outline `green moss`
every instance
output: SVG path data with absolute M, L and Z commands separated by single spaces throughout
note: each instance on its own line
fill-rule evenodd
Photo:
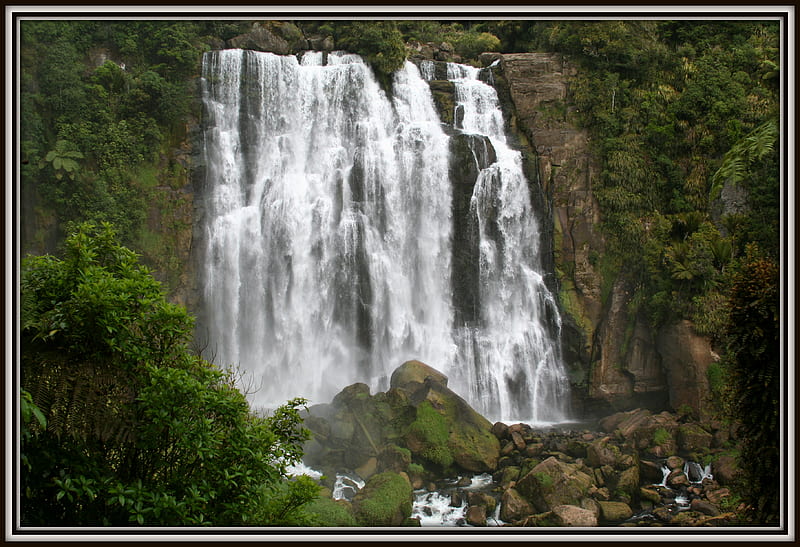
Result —
M 412 436 L 421 442 L 423 447 L 419 454 L 427 460 L 444 468 L 449 467 L 453 462 L 453 455 L 448 446 L 449 434 L 447 419 L 434 409 L 429 401 L 424 401 L 417 407 L 416 418 L 408 427 L 408 435 Z
M 543 488 L 550 488 L 553 484 L 553 478 L 549 474 L 542 472 L 538 472 L 533 475 L 539 483 Z
M 673 438 L 667 430 L 663 428 L 659 428 L 654 432 L 653 437 L 653 441 L 656 446 L 661 446 L 669 442 Z
M 382 526 L 393 525 L 400 515 L 400 520 L 411 515 L 411 502 L 412 488 L 406 479 L 395 473 L 386 471 L 372 477 L 359 495 L 363 497 L 357 501 L 356 518 L 359 524 L 370 526 Z

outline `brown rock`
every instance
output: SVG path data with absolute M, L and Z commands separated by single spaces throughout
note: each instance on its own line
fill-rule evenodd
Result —
M 469 506 L 466 513 L 466 522 L 473 526 L 486 526 L 486 508 L 483 506 Z
M 524 453 L 526 457 L 533 458 L 531 457 L 536 457 L 542 454 L 544 450 L 544 443 L 527 443 Z
M 535 467 L 518 481 L 515 488 L 540 512 L 550 511 L 555 505 L 579 505 L 581 499 L 587 496 L 593 482 L 591 477 L 581 471 L 577 465 L 561 462 L 552 456 Z
M 621 502 L 605 501 L 599 501 L 600 511 L 601 511 L 600 520 L 607 523 L 618 523 L 628 519 L 633 515 L 633 512 L 627 504 Z
M 718 504 L 726 498 L 730 497 L 730 490 L 727 488 L 718 488 L 720 489 L 708 490 L 703 493 L 709 501 L 714 504 Z
M 500 519 L 506 522 L 512 522 L 520 520 L 536 512 L 533 506 L 514 488 L 509 488 L 503 492 L 501 500 Z
M 718 507 L 711 503 L 698 499 L 692 499 L 690 506 L 690 510 L 699 512 L 709 516 L 717 516 L 721 514 L 721 512 Z
M 526 447 L 526 444 L 522 437 L 520 433 L 516 431 L 511 431 L 511 435 L 514 446 L 518 451 L 524 451 Z
M 675 469 L 671 472 L 666 479 L 666 483 L 669 487 L 674 488 L 681 486 L 688 486 L 690 483 L 688 478 L 682 470 Z
M 670 470 L 681 469 L 683 468 L 685 463 L 684 459 L 678 456 L 670 456 L 666 461 L 666 465 Z
M 592 467 L 600 467 L 606 465 L 615 466 L 620 456 L 620 451 L 618 447 L 609 443 L 610 438 L 606 437 L 589 444 L 586 449 L 587 453 L 586 460 L 587 464 Z
M 506 438 L 508 434 L 508 427 L 505 423 L 501 422 L 495 422 L 492 427 L 492 432 L 500 441 Z
M 552 512 L 556 519 L 557 525 L 565 527 L 592 527 L 597 526 L 597 519 L 594 513 L 590 510 L 571 505 L 560 505 L 553 507 Z
M 719 483 L 721 485 L 729 485 L 742 473 L 734 456 L 723 455 L 717 458 L 712 464 L 712 473 L 714 477 Z
M 667 373 L 670 405 L 676 409 L 686 404 L 703 416 L 708 410 L 708 396 L 710 392 L 707 374 L 708 366 L 719 359 L 712 350 L 709 340 L 696 334 L 691 323 L 687 319 L 659 330 L 656 342 L 663 366 Z

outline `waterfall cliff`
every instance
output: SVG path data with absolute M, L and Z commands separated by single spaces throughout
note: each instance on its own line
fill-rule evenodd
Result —
M 406 359 L 420 359 L 448 373 L 450 385 L 487 418 L 541 422 L 564 420 L 569 393 L 558 346 L 559 315 L 542 279 L 537 247 L 539 235 L 518 153 L 506 144 L 496 94 L 468 67 L 454 64 L 448 77 L 456 84 L 457 104 L 456 128 L 444 128 L 434 108 L 428 84 L 411 62 L 395 74 L 389 97 L 360 58 L 350 54 L 307 52 L 301 58 L 240 50 L 207 52 L 203 66 L 205 172 L 200 209 L 203 302 L 198 328 L 217 364 L 239 366 L 253 390 L 253 403 L 269 407 L 299 395 L 316 402 L 326 401 L 349 383 L 364 382 L 379 390 L 388 388 L 388 374 Z M 477 177 L 467 213 L 475 252 L 466 255 L 477 273 L 469 287 L 453 290 L 455 243 L 451 175 L 452 144 L 458 135 L 474 136 Z M 468 321 L 459 312 L 464 294 L 471 294 L 474 310 Z

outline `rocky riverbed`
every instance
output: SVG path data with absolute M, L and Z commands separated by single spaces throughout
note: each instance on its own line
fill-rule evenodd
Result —
M 346 387 L 330 404 L 311 406 L 305 423 L 315 436 L 306 446 L 305 464 L 324 473 L 325 494 L 353 514 L 357 523 L 368 526 L 409 526 L 430 525 L 595 527 L 600 526 L 717 526 L 737 523 L 736 506 L 730 487 L 738 475 L 733 449 L 734 432 L 722 423 L 693 420 L 689 415 L 638 409 L 617 413 L 595 421 L 539 428 L 523 423 L 489 423 L 448 387 L 446 376 L 422 363 L 413 360 L 399 367 L 392 376 L 390 390 L 372 395 L 364 383 Z

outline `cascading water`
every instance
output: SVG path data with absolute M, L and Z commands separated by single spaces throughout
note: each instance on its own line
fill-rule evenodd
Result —
M 495 90 L 468 74 L 454 76 L 463 117 L 458 130 L 487 136 L 497 152 L 497 161 L 480 172 L 470 207 L 480 232 L 480 323 L 466 327 L 454 324 L 451 278 L 452 238 L 451 186 L 448 169 L 450 137 L 441 128 L 426 81 L 411 62 L 395 74 L 391 99 L 381 89 L 367 65 L 356 55 L 306 53 L 299 62 L 296 57 L 241 50 L 207 52 L 203 66 L 206 174 L 201 204 L 203 305 L 197 335 L 208 337 L 209 351 L 219 364 L 238 365 L 258 391 L 251 396 L 255 405 L 273 406 L 298 395 L 322 403 L 351 382 L 368 382 L 375 390 L 387 389 L 389 373 L 407 359 L 421 359 L 449 375 L 451 387 L 488 418 L 537 422 L 562 420 L 568 395 L 555 336 L 548 336 L 546 321 L 559 325 L 552 297 L 543 284 L 537 260 L 538 234 L 519 155 L 506 145 Z
M 511 149 L 506 142 L 502 114 L 495 89 L 478 78 L 479 68 L 449 63 L 447 67 L 447 78 L 455 83 L 456 97 L 455 128 L 465 133 L 488 136 L 498 160 L 482 170 L 475 185 L 470 205 L 470 214 L 478 225 L 480 278 L 479 283 L 480 318 L 477 327 L 465 326 L 457 329 L 460 366 L 456 373 L 470 389 L 470 401 L 481 401 L 480 408 L 501 409 L 502 415 L 523 417 L 533 423 L 565 421 L 569 387 L 559 351 L 560 316 L 556 304 L 542 277 L 538 246 L 540 237 L 519 152 Z

